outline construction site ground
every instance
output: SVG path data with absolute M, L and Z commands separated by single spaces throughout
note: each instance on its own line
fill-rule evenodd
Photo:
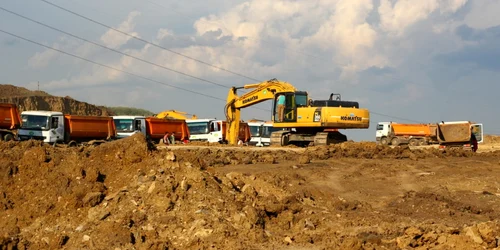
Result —
M 500 154 L 498 141 L 480 145 L 478 153 L 457 149 L 441 150 L 434 148 L 388 147 L 369 142 L 347 143 L 311 148 L 279 147 L 260 148 L 199 145 L 191 146 L 162 146 L 149 144 L 138 134 L 131 137 L 95 146 L 67 147 L 44 145 L 37 141 L 17 142 L 0 142 L 0 249 L 496 249 L 500 249 Z

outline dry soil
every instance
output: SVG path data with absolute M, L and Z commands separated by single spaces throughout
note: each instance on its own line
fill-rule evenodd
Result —
M 346 143 L 297 151 L 293 150 L 213 147 L 175 149 L 154 147 L 147 144 L 141 134 L 128 138 L 95 146 L 69 148 L 44 145 L 34 141 L 20 142 L 0 142 L 0 249 L 305 249 L 499 249 L 500 236 L 500 152 L 473 153 L 460 150 L 412 149 L 405 147 L 392 148 L 371 143 Z

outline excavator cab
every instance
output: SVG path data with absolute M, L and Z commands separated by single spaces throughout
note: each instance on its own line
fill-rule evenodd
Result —
M 292 92 L 280 93 L 276 94 L 274 101 L 275 105 L 274 104 L 273 117 L 275 123 L 293 122 L 297 122 L 297 108 L 302 107 L 308 107 L 308 96 L 307 92 L 298 91 L 296 92 Z M 285 104 L 283 112 L 282 117 L 280 117 L 280 111 L 277 104 L 278 103 L 278 99 L 280 95 L 285 95 Z

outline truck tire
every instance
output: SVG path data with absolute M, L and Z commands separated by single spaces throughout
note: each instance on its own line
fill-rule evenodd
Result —
M 393 138 L 392 138 L 391 143 L 392 144 L 390 145 L 397 146 L 401 143 L 400 142 L 399 138 L 395 137 Z
M 410 145 L 408 146 L 418 146 L 420 144 L 419 141 L 420 140 L 414 139 L 410 139 L 408 144 Z
M 382 137 L 380 141 L 381 145 L 388 145 L 389 141 L 387 137 Z
M 11 134 L 7 134 L 2 138 L 6 141 L 10 141 L 14 139 L 14 136 Z

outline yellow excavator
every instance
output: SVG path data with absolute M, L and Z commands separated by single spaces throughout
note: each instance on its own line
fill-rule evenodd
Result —
M 192 118 L 190 118 L 186 115 L 190 115 L 185 112 L 178 111 L 174 110 L 165 110 L 155 115 L 155 117 L 160 118 L 181 119 L 185 120 L 187 119 L 197 119 L 197 116 L 195 115 L 191 115 L 191 117 Z
M 260 103 L 267 100 L 274 100 L 272 114 L 273 127 L 283 129 L 271 133 L 271 145 L 278 145 L 285 146 L 291 144 L 299 146 L 318 145 L 327 145 L 340 142 L 347 141 L 346 136 L 337 131 L 340 129 L 365 129 L 369 128 L 370 116 L 368 109 L 359 109 L 359 102 L 347 101 L 342 101 L 340 94 L 331 94 L 329 99 L 325 100 L 312 100 L 305 91 L 298 91 L 294 86 L 287 82 L 273 79 L 259 83 L 245 85 L 242 87 L 232 87 L 229 91 L 225 108 L 225 114 L 228 122 L 227 131 L 227 136 L 229 144 L 237 144 L 238 140 L 239 122 L 241 118 L 241 109 Z M 251 91 L 240 96 L 236 93 L 238 89 L 251 89 Z M 275 104 L 283 104 L 284 106 L 279 107 Z

